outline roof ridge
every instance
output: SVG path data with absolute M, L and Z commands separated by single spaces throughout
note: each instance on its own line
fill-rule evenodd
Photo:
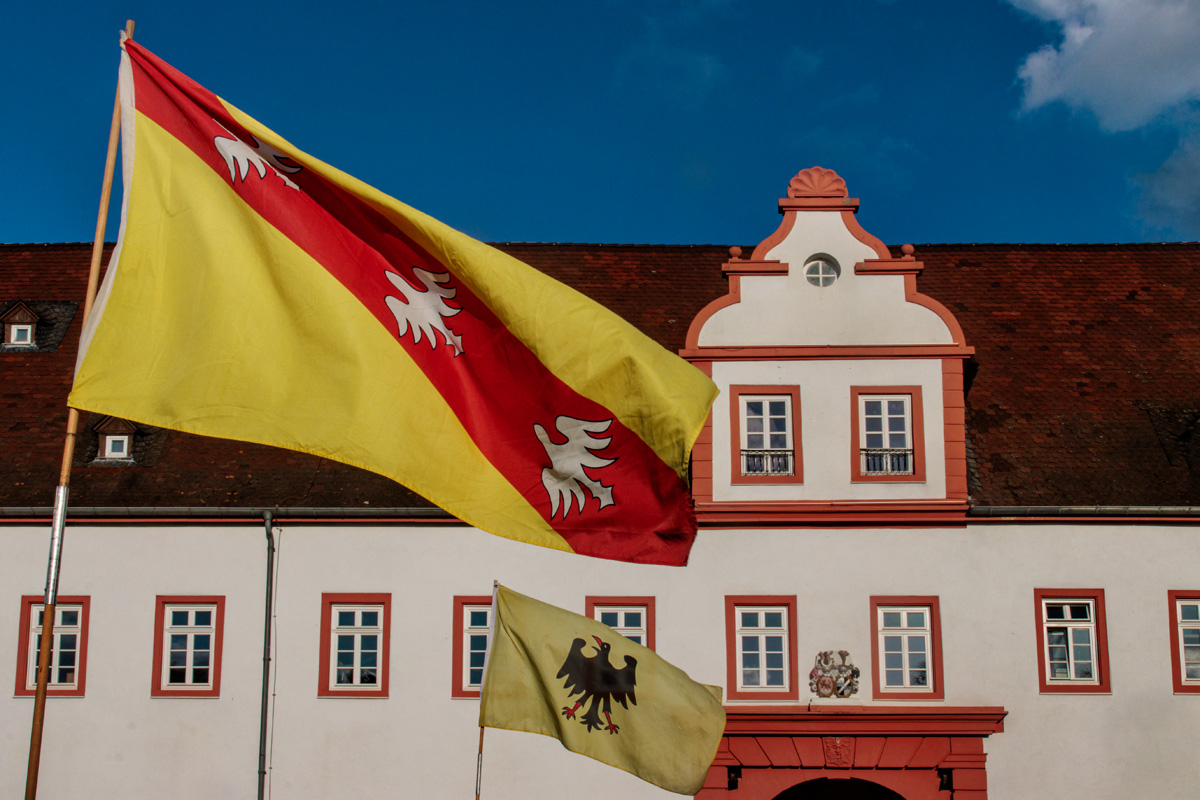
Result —
M 1042 248 L 1065 249 L 1077 248 L 1138 249 L 1161 248 L 1186 248 L 1200 246 L 1200 241 L 1179 241 L 1175 242 L 1115 242 L 1099 243 L 1093 242 L 1071 243 L 1019 242 L 936 242 L 912 243 L 915 248 Z M 582 248 L 671 249 L 690 250 L 710 248 L 726 249 L 731 245 L 725 243 L 641 243 L 595 242 L 522 241 L 487 241 L 492 246 L 524 246 Z M 0 242 L 0 249 L 55 248 L 90 248 L 93 243 L 89 241 L 75 242 Z M 901 244 L 887 244 L 888 249 L 899 250 Z M 105 241 L 105 247 L 112 247 L 116 243 L 112 241 Z
M 1127 249 L 1138 248 L 1193 247 L 1200 246 L 1200 241 L 1184 241 L 1180 242 L 1121 242 L 1099 243 L 1048 243 L 1026 242 L 970 242 L 912 243 L 914 248 L 1003 248 L 1007 249 L 1024 248 L 1054 248 L 1058 249 L 1079 248 L 1116 248 Z M 902 245 L 890 244 L 888 249 L 897 249 Z

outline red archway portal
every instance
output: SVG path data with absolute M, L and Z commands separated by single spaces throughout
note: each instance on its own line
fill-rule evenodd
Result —
M 771 800 L 790 787 L 812 779 L 862 779 L 885 787 L 910 800 L 987 800 L 985 737 L 1002 731 L 1006 711 L 999 707 L 919 707 L 822 705 L 814 707 L 776 706 L 728 707 L 725 734 L 698 800 Z

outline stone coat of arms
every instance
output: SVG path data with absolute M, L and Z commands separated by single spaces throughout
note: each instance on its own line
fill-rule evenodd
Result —
M 830 697 L 847 698 L 855 694 L 858 690 L 859 668 L 854 665 L 848 652 L 844 650 L 834 651 L 830 650 L 818 653 L 815 659 L 815 664 L 809 675 L 811 691 L 819 697 L 826 698 Z

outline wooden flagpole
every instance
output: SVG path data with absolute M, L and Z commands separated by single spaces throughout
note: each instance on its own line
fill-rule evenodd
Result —
M 493 587 L 491 613 L 489 617 L 488 638 L 488 648 L 484 664 L 484 677 L 486 681 L 487 663 L 494 635 L 496 617 L 498 612 L 497 605 L 498 580 L 493 580 Z M 480 724 L 479 733 L 479 739 L 477 755 L 477 768 L 475 794 L 475 800 L 480 800 L 484 731 L 484 726 Z
M 42 629 L 37 666 L 37 682 L 33 715 L 25 797 L 29 800 L 36 798 L 54 622 L 57 602 L 58 582 L 70 478 L 79 417 L 77 409 L 68 408 L 67 426 L 59 484 L 56 490 L 44 601 Z M 97 291 L 120 127 L 120 92 L 118 88 L 110 131 L 101 197 L 82 318 L 85 325 L 94 302 Z M 127 20 L 125 31 L 127 37 L 133 37 L 134 20 Z

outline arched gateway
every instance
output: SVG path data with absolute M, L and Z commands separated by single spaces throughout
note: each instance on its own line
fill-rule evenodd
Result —
M 927 707 L 822 705 L 813 707 L 777 706 L 727 708 L 726 732 L 698 800 L 888 800 L 987 800 L 986 759 L 983 738 L 1003 730 L 1004 708 L 989 707 Z

